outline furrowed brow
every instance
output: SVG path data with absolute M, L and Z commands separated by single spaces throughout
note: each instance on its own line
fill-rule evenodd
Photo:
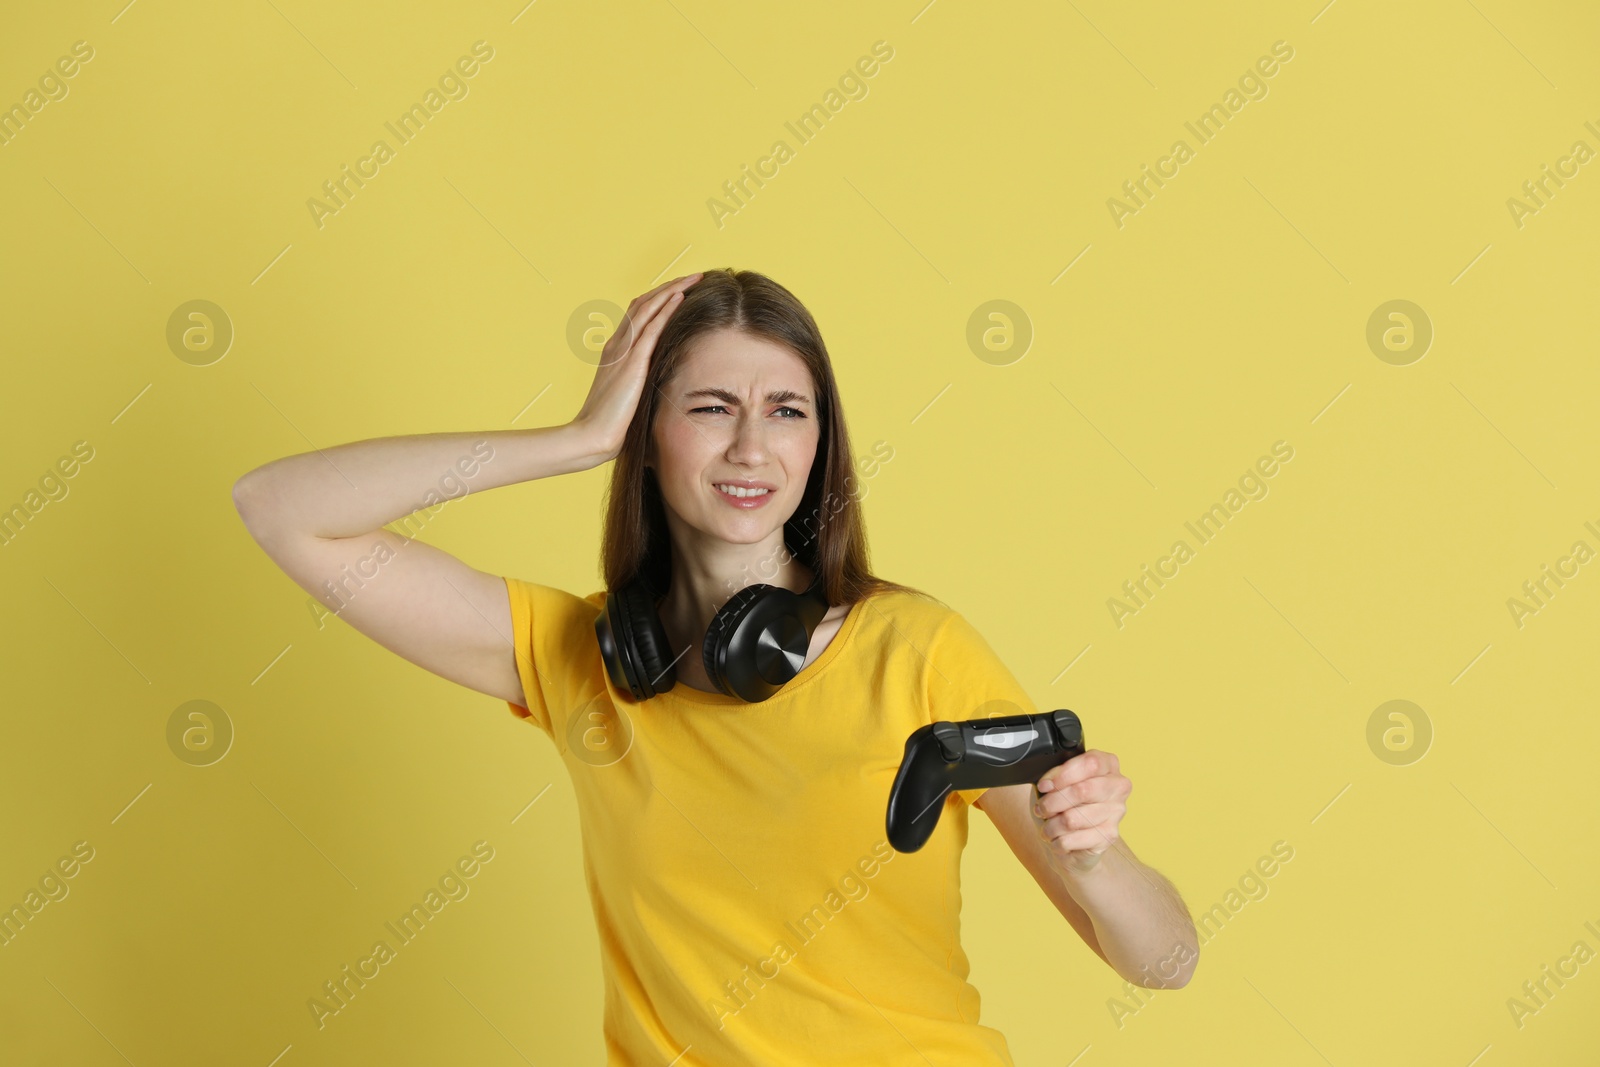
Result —
M 730 390 L 714 387 L 706 387 L 682 394 L 684 400 L 703 396 L 717 399 L 723 403 L 737 405 L 740 399 Z M 765 401 L 769 403 L 811 403 L 810 398 L 800 393 L 790 390 L 777 390 L 768 393 Z

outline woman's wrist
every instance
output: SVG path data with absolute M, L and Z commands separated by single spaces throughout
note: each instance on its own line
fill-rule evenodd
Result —
M 615 458 L 620 452 L 620 443 L 608 440 L 592 426 L 582 419 L 576 418 L 570 422 L 558 428 L 558 432 L 564 434 L 568 442 L 569 453 L 579 457 L 583 465 L 580 469 L 586 470 L 598 466 Z

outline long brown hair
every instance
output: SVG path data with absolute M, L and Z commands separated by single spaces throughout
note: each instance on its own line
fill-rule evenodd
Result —
M 788 348 L 806 363 L 817 391 L 818 448 L 800 504 L 783 528 L 786 548 L 822 580 L 822 591 L 830 605 L 852 604 L 876 592 L 901 591 L 928 598 L 925 592 L 874 576 L 869 569 L 867 542 L 844 413 L 827 349 L 812 315 L 789 290 L 759 273 L 725 269 L 711 270 L 689 288 L 657 340 L 640 401 L 612 470 L 601 553 L 603 576 L 609 590 L 641 578 L 657 598 L 666 595 L 671 579 L 671 543 L 659 483 L 643 462 L 663 384 L 672 378 L 699 335 L 721 328 L 733 328 Z

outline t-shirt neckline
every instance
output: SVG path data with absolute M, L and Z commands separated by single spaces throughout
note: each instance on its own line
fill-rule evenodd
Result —
M 815 680 L 842 654 L 858 627 L 860 616 L 870 595 L 861 598 L 852 604 L 838 631 L 821 654 L 767 700 L 752 705 L 738 697 L 718 692 L 706 692 L 679 682 L 673 688 L 656 696 L 685 703 L 720 706 L 768 706 L 781 701 Z

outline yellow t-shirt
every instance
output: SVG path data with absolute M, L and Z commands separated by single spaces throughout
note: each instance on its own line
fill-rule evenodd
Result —
M 896 854 L 885 839 L 886 802 L 909 733 L 928 722 L 1037 711 L 1023 689 L 965 617 L 941 604 L 901 592 L 879 593 L 855 604 L 822 654 L 770 699 L 756 704 L 680 685 L 641 704 L 613 689 L 593 630 L 605 593 L 585 597 L 507 577 L 524 704 L 509 707 L 551 736 L 569 771 L 578 803 L 586 876 L 600 940 L 605 988 L 604 1037 L 609 1064 L 728 1067 L 752 1065 L 1011 1065 L 1004 1035 L 979 1023 L 980 998 L 959 940 L 961 852 L 967 840 L 968 805 L 984 790 L 952 791 L 929 843 L 914 854 Z

